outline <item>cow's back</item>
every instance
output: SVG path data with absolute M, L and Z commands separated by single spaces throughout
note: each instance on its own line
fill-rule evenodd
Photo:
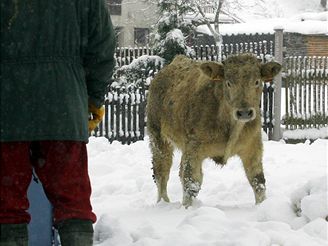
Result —
M 174 108 L 181 107 L 181 103 L 185 101 L 188 96 L 192 95 L 192 91 L 197 78 L 199 77 L 199 73 L 198 64 L 190 59 L 184 56 L 177 56 L 170 64 L 165 67 L 159 72 L 151 83 L 149 90 L 148 100 L 147 104 L 148 116 L 152 120 L 160 120 L 155 118 L 159 118 L 168 117 L 172 116 Z

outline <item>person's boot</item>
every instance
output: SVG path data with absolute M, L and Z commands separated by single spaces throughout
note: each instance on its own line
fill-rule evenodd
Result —
M 60 237 L 60 241 L 62 246 L 92 246 L 93 244 L 93 230 L 92 221 L 88 220 L 74 219 L 69 219 L 59 222 L 56 226 Z
M 3 246 L 27 246 L 28 244 L 28 233 L 27 224 L 0 224 L 0 245 Z

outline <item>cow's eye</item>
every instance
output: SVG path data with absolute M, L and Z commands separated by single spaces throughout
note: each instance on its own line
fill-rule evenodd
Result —
M 231 82 L 227 80 L 226 83 L 227 87 L 231 88 Z
M 255 85 L 257 87 L 261 86 L 260 85 L 260 80 L 256 80 Z

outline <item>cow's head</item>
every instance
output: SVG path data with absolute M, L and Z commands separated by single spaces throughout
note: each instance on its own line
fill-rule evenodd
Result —
M 215 62 L 204 62 L 201 66 L 201 71 L 215 83 L 217 88 L 216 93 L 221 94 L 221 99 L 225 100 L 232 108 L 232 115 L 235 120 L 247 122 L 255 119 L 259 108 L 263 84 L 263 81 L 271 80 L 274 76 L 278 74 L 281 69 L 281 64 L 274 62 L 270 62 L 263 64 L 260 63 L 257 58 L 252 55 L 242 55 L 232 56 L 225 60 L 223 65 Z M 222 95 L 222 86 L 223 88 L 223 98 Z

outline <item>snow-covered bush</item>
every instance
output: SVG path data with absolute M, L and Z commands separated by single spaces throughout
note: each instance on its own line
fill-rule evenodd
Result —
M 166 63 L 168 63 L 173 60 L 174 57 L 178 54 L 183 54 L 187 55 L 191 52 L 189 47 L 185 44 L 185 39 L 181 30 L 179 29 L 174 29 L 170 31 L 169 31 L 166 36 L 164 40 L 159 40 L 159 45 L 156 49 L 157 53 L 162 57 L 165 59 Z
M 127 87 L 132 86 L 137 87 L 145 85 L 148 85 L 150 81 L 153 77 L 156 72 L 161 68 L 164 62 L 163 58 L 157 56 L 143 55 L 133 60 L 129 65 L 125 65 L 117 69 L 114 74 L 115 80 L 116 82 L 112 84 L 112 87 L 123 86 Z
M 184 18 L 185 14 L 191 11 L 190 5 L 181 2 L 169 0 L 158 0 L 158 4 L 159 14 L 161 17 L 155 26 L 153 31 L 151 35 L 154 49 L 156 54 L 161 57 L 165 59 L 166 64 L 170 63 L 174 57 L 179 54 L 183 54 L 188 55 L 191 49 L 188 46 L 186 42 L 187 38 L 194 32 L 194 27 L 192 23 Z

